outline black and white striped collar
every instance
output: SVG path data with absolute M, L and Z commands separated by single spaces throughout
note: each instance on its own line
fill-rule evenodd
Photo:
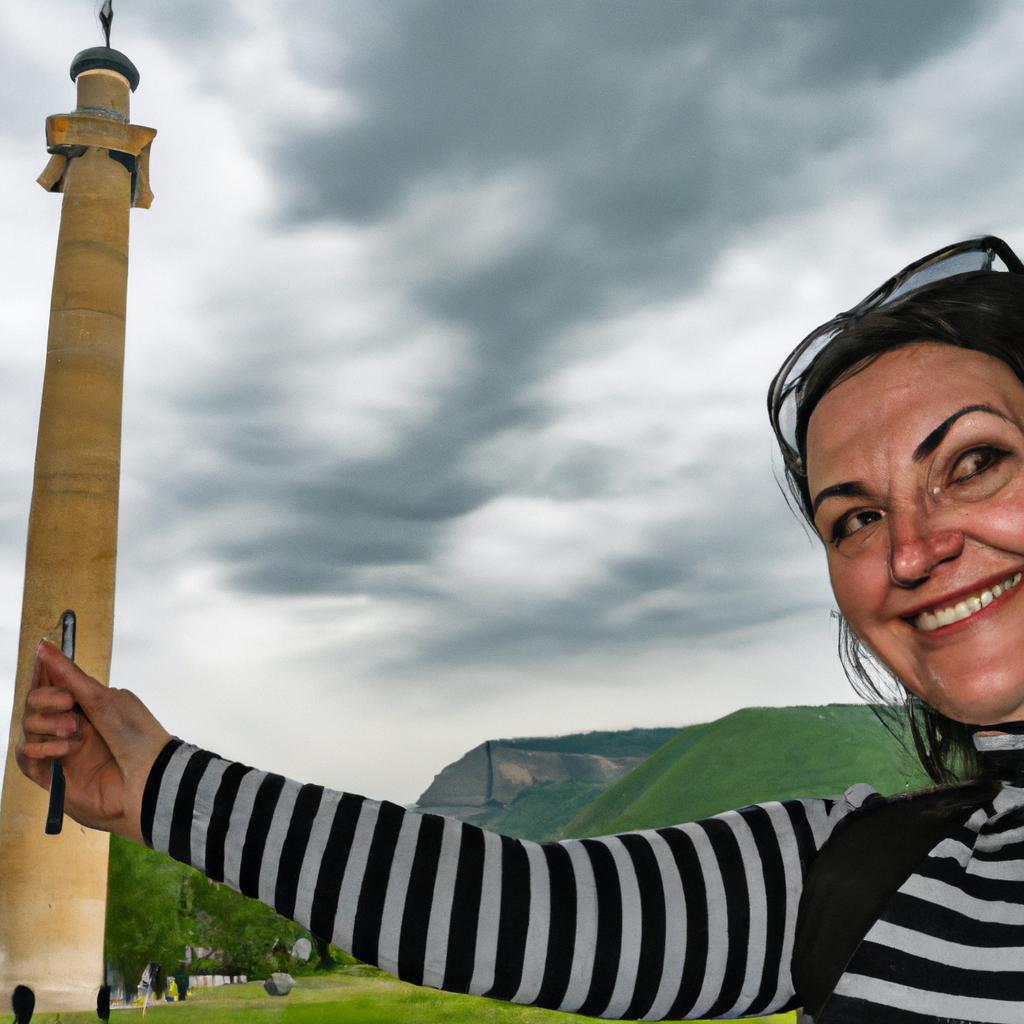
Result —
M 1024 721 L 1013 721 L 989 725 L 974 726 L 973 742 L 976 750 L 980 753 L 988 753 L 1018 751 L 1024 751 Z

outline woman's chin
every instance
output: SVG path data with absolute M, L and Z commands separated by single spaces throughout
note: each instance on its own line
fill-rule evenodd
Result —
M 929 705 L 950 719 L 969 724 L 990 724 L 1024 719 L 1024 644 L 1007 642 L 1005 632 L 986 635 L 986 642 L 946 644 L 942 647 L 915 651 L 900 664 L 897 657 L 890 662 L 908 689 Z
M 947 683 L 940 689 L 918 694 L 929 704 L 948 718 L 966 724 L 987 725 L 1024 720 L 1024 684 L 1011 685 L 991 679 L 976 679 L 958 686 Z

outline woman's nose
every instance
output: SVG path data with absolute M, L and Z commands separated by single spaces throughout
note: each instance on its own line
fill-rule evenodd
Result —
M 930 526 L 927 517 L 909 519 L 893 514 L 890 518 L 890 550 L 889 569 L 891 579 L 896 586 L 911 588 L 919 585 L 929 578 L 939 564 L 959 557 L 964 547 L 964 535 L 962 530 L 948 527 Z

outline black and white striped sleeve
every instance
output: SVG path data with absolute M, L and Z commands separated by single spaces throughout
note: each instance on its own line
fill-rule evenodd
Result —
M 691 824 L 602 838 L 540 843 L 505 838 L 464 823 L 289 780 L 246 767 L 175 740 L 161 752 L 147 782 L 141 813 L 146 843 L 265 903 L 357 957 L 415 983 L 612 1019 L 676 1019 L 765 1015 L 794 1006 L 790 961 L 798 901 L 807 867 L 840 818 L 864 798 L 853 791 L 838 802 L 815 799 L 756 805 Z

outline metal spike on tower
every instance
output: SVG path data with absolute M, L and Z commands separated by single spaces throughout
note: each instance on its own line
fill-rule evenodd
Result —
M 129 96 L 139 83 L 139 72 L 125 55 L 104 45 L 81 51 L 71 63 L 71 77 L 77 88 L 77 109 L 47 118 L 46 139 L 50 160 L 38 181 L 47 191 L 63 193 L 54 275 L 29 527 L 14 707 L 0 812 L 0 1007 L 7 1007 L 18 984 L 33 990 L 39 1011 L 92 1010 L 104 979 L 103 951 L 108 839 L 67 819 L 60 835 L 44 835 L 48 797 L 21 775 L 13 759 L 37 641 L 53 632 L 66 610 L 74 610 L 77 660 L 88 673 L 106 683 L 111 659 L 120 461 L 121 410 L 130 207 L 149 207 L 149 148 L 156 131 L 129 123 Z

